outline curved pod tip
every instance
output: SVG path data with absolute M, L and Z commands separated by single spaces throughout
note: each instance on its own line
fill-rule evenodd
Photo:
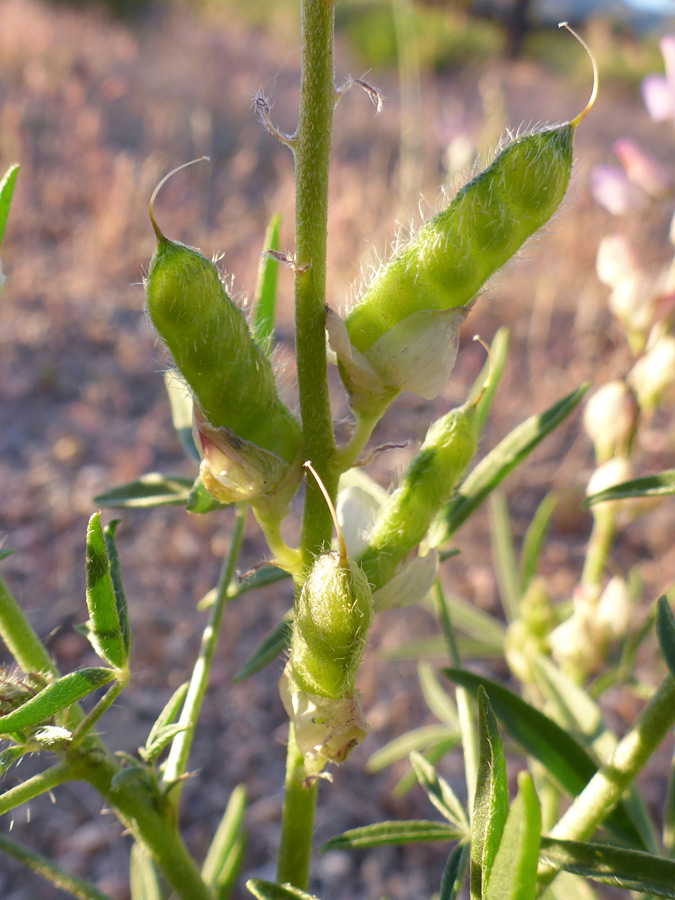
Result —
M 591 94 L 587 104 L 581 112 L 573 119 L 568 123 L 575 129 L 581 121 L 593 107 L 597 97 L 599 80 L 597 63 L 591 49 L 582 37 L 566 22 L 560 22 L 558 28 L 564 28 L 572 34 L 585 50 L 591 62 L 593 73 L 593 84 Z
M 154 190 L 150 199 L 149 206 L 149 216 L 151 224 L 158 241 L 166 243 L 168 240 L 159 227 L 154 216 L 154 203 L 160 190 L 167 181 L 175 174 L 181 170 L 201 161 L 211 161 L 209 156 L 203 156 L 187 162 L 177 167 L 172 170 L 162 178 Z

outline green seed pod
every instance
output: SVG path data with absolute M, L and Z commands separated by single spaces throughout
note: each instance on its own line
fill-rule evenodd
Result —
M 314 562 L 296 603 L 289 661 L 295 682 L 302 690 L 324 697 L 339 699 L 352 692 L 356 675 L 364 650 L 367 633 L 372 620 L 373 610 L 371 591 L 363 570 L 352 561 L 342 561 L 338 552 L 321 554 Z
M 361 567 L 348 559 L 342 535 L 338 528 L 339 551 L 323 553 L 315 559 L 295 603 L 290 651 L 287 665 L 280 683 L 282 701 L 294 726 L 297 744 L 308 759 L 319 757 L 342 763 L 353 747 L 366 735 L 368 727 L 354 693 L 355 678 L 363 655 L 367 635 L 373 616 L 373 603 L 370 585 Z M 335 511 L 320 481 L 319 486 L 324 493 L 337 526 Z M 311 464 L 305 463 L 317 479 Z
M 373 589 L 377 591 L 393 577 L 398 565 L 425 537 L 438 511 L 449 499 L 461 476 L 474 454 L 477 445 L 476 422 L 476 400 L 451 411 L 431 425 L 420 449 L 404 475 L 399 486 L 383 505 L 370 535 L 369 545 L 360 562 Z
M 275 455 L 289 465 L 298 455 L 301 443 L 300 426 L 278 397 L 273 372 L 268 358 L 253 339 L 244 316 L 225 291 L 215 265 L 197 250 L 166 238 L 155 221 L 152 209 L 155 197 L 165 178 L 156 189 L 150 204 L 150 217 L 157 239 L 157 246 L 149 267 L 145 283 L 147 309 L 152 323 L 171 353 L 177 367 L 191 389 L 204 417 L 212 427 L 227 429 L 235 436 Z
M 337 322 L 328 322 L 329 336 L 340 366 L 341 376 L 356 411 L 369 413 L 378 403 L 366 395 L 374 391 L 373 378 L 381 380 L 381 403 L 386 404 L 392 398 L 386 394 L 404 389 L 429 399 L 437 394 L 455 362 L 452 347 L 460 321 L 454 319 L 461 310 L 464 316 L 481 286 L 520 249 L 524 242 L 547 222 L 560 206 L 568 185 L 573 159 L 573 139 L 576 127 L 593 104 L 597 90 L 597 71 L 593 59 L 594 87 L 588 106 L 574 119 L 562 125 L 533 132 L 510 142 L 487 168 L 460 190 L 447 208 L 427 221 L 403 252 L 383 267 L 343 322 L 351 346 L 347 348 Z

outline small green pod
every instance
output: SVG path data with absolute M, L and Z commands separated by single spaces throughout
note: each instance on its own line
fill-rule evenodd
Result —
M 204 416 L 213 427 L 228 429 L 239 438 L 275 454 L 288 464 L 298 456 L 301 443 L 301 431 L 298 423 L 278 397 L 274 376 L 269 360 L 252 336 L 244 316 L 225 291 L 216 266 L 196 249 L 166 238 L 157 225 L 152 212 L 152 205 L 161 181 L 150 204 L 151 221 L 157 237 L 157 244 L 145 281 L 146 304 L 151 321 L 168 348 L 178 369 L 191 389 Z
M 378 590 L 394 576 L 397 566 L 425 537 L 438 511 L 448 501 L 477 447 L 476 400 L 454 409 L 431 425 L 420 449 L 405 473 L 398 487 L 382 506 L 369 537 L 369 545 L 359 561 L 374 591 Z
M 364 651 L 366 639 L 373 615 L 373 605 L 370 587 L 363 571 L 358 565 L 334 551 L 319 556 L 314 562 L 296 602 L 289 660 L 292 676 L 298 688 L 309 693 L 333 699 L 341 699 L 353 692 L 355 678 Z

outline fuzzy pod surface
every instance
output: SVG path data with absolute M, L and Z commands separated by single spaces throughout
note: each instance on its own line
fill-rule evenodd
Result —
M 431 425 L 417 454 L 404 474 L 398 487 L 383 504 L 371 532 L 367 549 L 361 558 L 360 563 L 373 589 L 378 590 L 392 578 L 398 565 L 425 537 L 438 511 L 448 500 L 475 452 L 477 444 L 476 405 L 472 402 L 452 410 Z
M 357 671 L 364 651 L 367 634 L 373 617 L 373 605 L 370 587 L 361 567 L 336 552 L 328 552 L 317 557 L 312 565 L 302 589 L 296 601 L 289 660 L 293 679 L 298 688 L 311 694 L 337 700 L 352 695 Z
M 301 443 L 300 426 L 278 396 L 273 372 L 268 358 L 253 338 L 243 314 L 224 290 L 216 265 L 195 249 L 164 237 L 150 212 L 158 243 L 145 280 L 146 305 L 153 325 L 168 348 L 178 369 L 191 389 L 205 417 L 212 426 L 228 428 L 237 436 L 277 455 L 290 464 L 298 454 Z
M 352 344 L 362 354 L 396 324 L 421 310 L 446 310 L 467 305 L 487 280 L 516 253 L 526 240 L 547 223 L 561 204 L 569 182 L 573 159 L 573 136 L 582 114 L 571 122 L 526 135 L 515 140 L 502 150 L 490 165 L 459 190 L 447 208 L 427 221 L 404 251 L 384 266 L 344 321 Z

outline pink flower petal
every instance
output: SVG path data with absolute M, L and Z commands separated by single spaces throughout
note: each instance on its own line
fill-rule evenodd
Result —
M 591 170 L 590 181 L 590 188 L 593 199 L 615 216 L 623 215 L 631 211 L 641 208 L 646 203 L 646 196 L 643 190 L 630 181 L 625 171 L 619 167 L 607 165 L 598 165 Z
M 660 75 L 650 75 L 643 79 L 641 89 L 643 101 L 651 118 L 655 121 L 660 122 L 675 118 L 675 99 L 666 78 Z
M 627 138 L 621 138 L 614 143 L 613 149 L 623 166 L 629 179 L 649 194 L 656 197 L 661 196 L 669 191 L 672 181 L 665 169 L 652 157 L 631 140 Z

